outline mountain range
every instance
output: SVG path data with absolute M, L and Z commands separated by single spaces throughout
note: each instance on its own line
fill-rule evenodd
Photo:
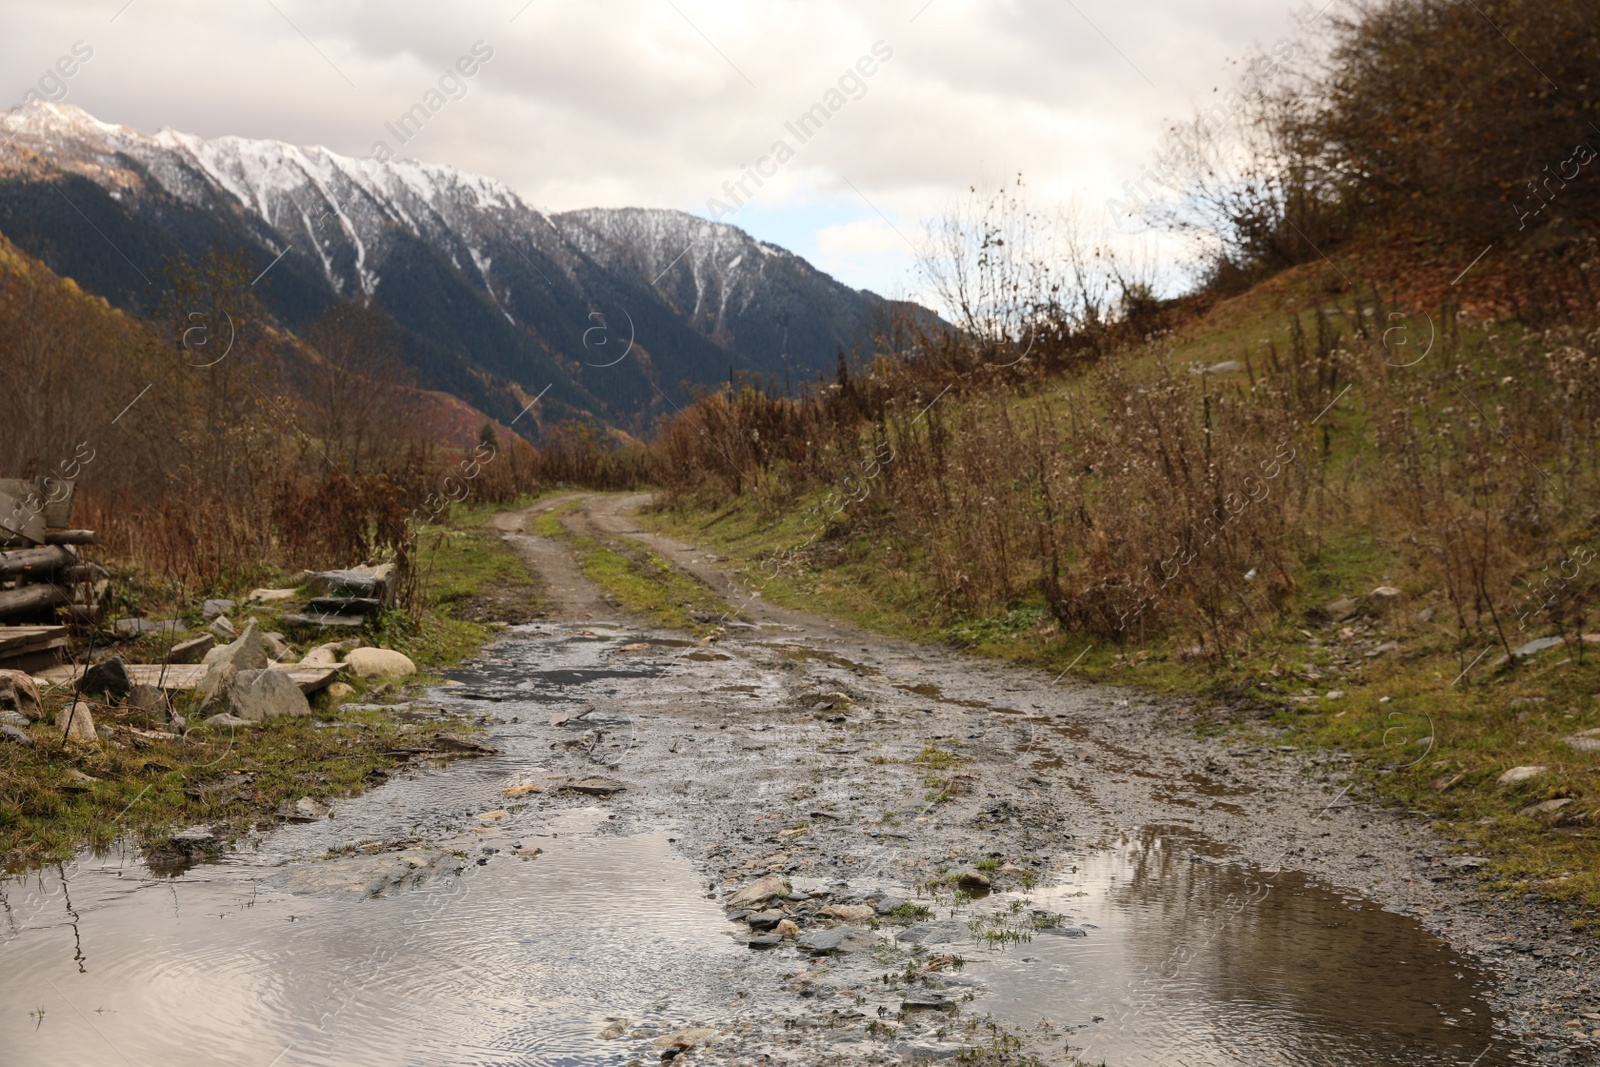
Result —
M 842 284 L 794 254 L 730 226 L 671 210 L 629 208 L 542 213 L 498 180 L 407 159 L 378 164 L 311 147 L 225 136 L 209 139 L 165 129 L 153 135 L 100 121 L 71 104 L 35 104 L 0 116 L 0 232 L 52 269 L 131 313 L 148 314 L 164 297 L 166 264 L 184 256 L 196 263 L 211 249 L 240 250 L 260 274 L 254 286 L 261 303 L 280 324 L 299 331 L 340 298 L 368 298 L 397 324 L 418 385 L 451 394 L 503 423 L 513 419 L 537 396 L 536 427 L 564 417 L 591 416 L 635 434 L 688 402 L 694 386 L 712 386 L 737 374 L 808 379 L 866 343 L 877 326 L 900 312 L 927 313 Z

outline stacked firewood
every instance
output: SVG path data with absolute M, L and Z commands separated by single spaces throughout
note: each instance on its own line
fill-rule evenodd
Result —
M 52 478 L 32 479 L 0 479 L 0 620 L 53 617 L 57 609 L 65 608 L 82 621 L 94 621 L 109 583 L 107 573 L 97 564 L 80 559 L 78 546 L 96 543 L 96 532 L 70 528 L 75 483 Z

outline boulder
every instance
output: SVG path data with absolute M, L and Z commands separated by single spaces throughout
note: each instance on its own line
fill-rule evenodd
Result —
M 1322 609 L 1332 623 L 1344 622 L 1357 614 L 1360 605 L 1355 599 L 1347 597 L 1334 600 L 1326 604 Z
M 786 918 L 782 920 L 773 928 L 772 933 L 782 938 L 794 938 L 798 936 L 800 931 L 798 925 L 792 920 Z
M 789 891 L 782 879 L 770 874 L 748 885 L 733 895 L 723 906 L 730 908 L 751 908 L 783 896 Z
M 1376 613 L 1383 614 L 1387 612 L 1402 601 L 1404 597 L 1403 591 L 1395 587 L 1382 585 L 1374 589 L 1369 595 L 1368 601 Z
M 956 920 L 920 922 L 897 935 L 898 942 L 918 944 L 943 944 L 964 941 L 970 936 L 966 923 Z
M 32 738 L 22 730 L 12 724 L 0 725 L 0 740 L 11 743 L 30 745 L 34 743 Z
M 80 692 L 93 695 L 105 694 L 115 697 L 123 697 L 129 693 L 132 685 L 122 656 L 118 654 L 88 668 L 83 675 L 79 687 Z
M 808 931 L 797 938 L 797 946 L 814 955 L 855 952 L 872 948 L 877 942 L 877 936 L 868 929 L 847 926 Z
M 294 598 L 297 594 L 297 590 L 293 588 L 259 588 L 254 590 L 249 594 L 248 601 L 255 603 L 271 603 L 285 601 Z
M 99 740 L 91 710 L 88 704 L 82 701 L 78 701 L 70 706 L 64 706 L 57 711 L 55 724 L 62 732 L 65 737 L 83 741 L 94 742 Z
M 259 722 L 285 716 L 308 716 L 312 712 L 305 695 L 287 672 L 268 669 L 238 670 L 231 679 L 226 692 L 228 712 L 238 718 L 246 721 Z
M 10 711 L 25 717 L 29 720 L 37 720 L 43 717 L 42 701 L 36 684 L 31 676 L 22 671 L 10 670 L 0 670 L 0 709 Z
M 281 633 L 273 632 L 264 632 L 261 637 L 270 659 L 276 662 L 284 662 L 286 657 L 291 654 L 291 650 L 284 637 Z
M 353 639 L 344 641 L 325 643 L 311 649 L 298 661 L 301 667 L 336 667 L 342 665 L 342 654 L 362 646 L 359 640 Z
M 1497 778 L 1497 783 L 1502 786 L 1517 784 L 1535 777 L 1545 772 L 1547 768 L 1541 765 L 1521 766 L 1510 768 Z
M 975 869 L 961 871 L 957 879 L 958 886 L 962 889 L 972 891 L 988 891 L 991 887 L 991 879 L 985 874 Z
M 204 619 L 211 620 L 224 615 L 235 607 L 235 601 L 227 599 L 206 599 L 202 605 L 201 612 Z
M 0 723 L 20 729 L 26 729 L 32 725 L 31 720 L 26 716 L 8 709 L 0 709 Z
M 219 700 L 228 689 L 233 676 L 239 672 L 263 670 L 271 664 L 263 639 L 257 630 L 255 621 L 251 619 L 243 633 L 235 641 L 211 650 L 204 659 L 208 669 L 200 684 L 199 691 L 203 701 L 209 703 Z
M 375 648 L 356 648 L 347 653 L 345 663 L 357 677 L 365 678 L 378 677 L 403 677 L 417 673 L 413 660 L 403 654 L 392 650 Z
M 863 904 L 830 904 L 819 909 L 817 914 L 822 917 L 839 919 L 849 921 L 857 921 L 872 918 L 876 913 L 874 906 Z
M 220 641 L 232 641 L 238 632 L 229 619 L 224 615 L 218 615 L 206 629 Z
M 205 657 L 217 644 L 216 637 L 209 632 L 175 644 L 169 651 L 167 659 L 172 664 L 195 664 L 202 663 Z
M 326 691 L 331 698 L 340 699 L 353 695 L 355 691 L 353 687 L 343 682 L 334 682 L 326 687 Z
M 143 713 L 149 725 L 164 727 L 170 724 L 175 717 L 169 699 L 163 690 L 155 686 L 139 683 L 132 686 L 126 700 L 127 706 Z

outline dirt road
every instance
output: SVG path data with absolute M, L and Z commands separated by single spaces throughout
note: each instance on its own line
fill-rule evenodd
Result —
M 616 656 L 679 679 L 692 694 L 648 701 L 625 689 L 610 698 L 628 720 L 625 754 L 614 761 L 631 783 L 614 805 L 625 820 L 682 827 L 675 847 L 724 892 L 769 871 L 816 886 L 848 885 L 840 899 L 881 891 L 969 919 L 1028 895 L 1027 914 L 1069 884 L 1092 897 L 1127 892 L 1121 931 L 1050 942 L 1078 946 L 1115 936 L 1124 957 L 1081 1006 L 1062 1002 L 1081 977 L 1043 994 L 1015 974 L 990 981 L 966 1013 L 993 1011 L 1011 1024 L 1044 1024 L 1091 1062 L 1159 1062 L 1181 1050 L 1197 1063 L 1279 1062 L 1290 1047 L 1327 1048 L 1327 1057 L 1293 1062 L 1434 1063 L 1589 1062 L 1594 954 L 1555 916 L 1482 905 L 1473 886 L 1474 861 L 1425 828 L 1424 818 L 1370 808 L 1343 780 L 1339 755 L 1305 758 L 1262 738 L 1202 737 L 1193 714 L 1178 704 L 896 641 L 770 604 L 744 587 L 712 553 L 641 529 L 632 516 L 643 496 L 576 495 L 539 506 L 573 505 L 562 525 L 592 538 L 645 544 L 721 595 L 741 616 L 710 646 L 675 646 L 668 640 Z M 516 543 L 575 622 L 618 616 L 584 581 L 560 542 L 522 535 Z M 973 1040 L 899 1010 L 890 1046 Z M 1180 1020 L 1204 1018 L 1223 1002 L 1240 1033 L 1211 1049 Z M 1046 935 L 1036 925 L 1014 938 L 1002 931 L 987 940 L 1021 960 Z M 846 955 L 827 955 L 835 989 L 860 987 Z M 823 923 L 812 905 L 791 901 L 797 920 Z M 1330 997 L 1342 1005 L 1343 1022 L 1318 1021 Z M 501 529 L 530 528 L 528 514 L 501 518 Z M 1071 975 L 1082 967 L 1058 959 L 1049 966 Z M 1297 924 L 1335 934 L 1297 934 Z

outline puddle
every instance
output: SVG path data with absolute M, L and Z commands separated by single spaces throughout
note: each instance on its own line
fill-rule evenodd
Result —
M 525 827 L 518 839 L 545 851 L 529 863 L 505 856 L 420 888 L 377 900 L 329 900 L 256 887 L 262 860 L 235 860 L 158 883 L 142 867 L 92 859 L 0 883 L 5 902 L 0 959 L 0 1043 L 7 1067 L 68 1063 L 321 1065 L 359 1067 L 404 1063 L 614 1065 L 623 1043 L 597 1039 L 609 1015 L 642 1024 L 683 1025 L 672 1005 L 718 1006 L 734 996 L 731 972 L 744 951 L 720 934 L 727 924 L 688 864 L 671 853 L 664 833 L 622 837 L 587 833 L 605 814 L 580 810 L 555 819 L 539 834 Z
M 1026 894 L 1031 906 L 1064 915 L 1088 936 L 1041 932 L 1000 952 L 970 948 L 965 973 L 981 979 L 993 993 L 983 1004 L 999 1018 L 1030 1027 L 1044 1019 L 1073 1028 L 1066 1038 L 1083 1061 L 1129 1067 L 1285 1067 L 1355 1063 L 1372 1066 L 1524 1064 L 1494 1032 L 1487 976 L 1414 921 L 1286 872 L 1275 874 L 1219 862 L 1205 840 L 1163 828 L 1149 828 L 1109 849 L 1081 853 L 1064 884 Z M 999 902 L 1024 899 L 1008 893 Z

